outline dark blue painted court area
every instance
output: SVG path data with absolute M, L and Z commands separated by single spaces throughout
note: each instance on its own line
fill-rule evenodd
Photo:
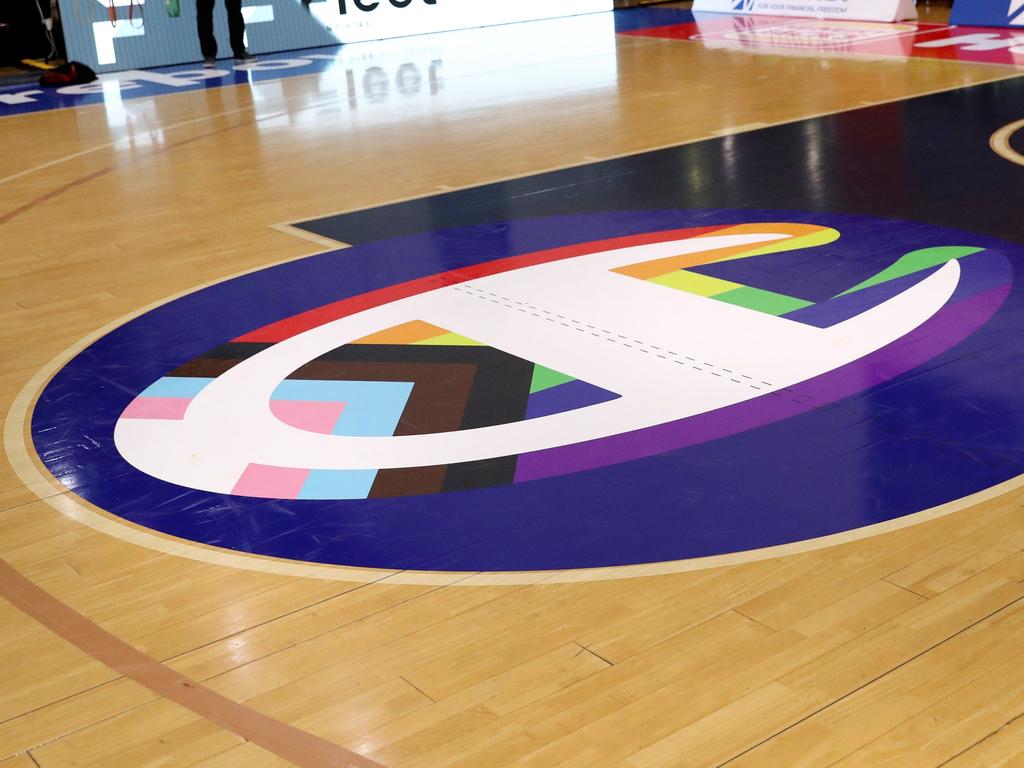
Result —
M 358 246 L 288 263 L 202 290 L 148 313 L 91 345 L 53 378 L 39 399 L 31 425 L 37 451 L 51 471 L 81 497 L 129 521 L 185 539 L 246 552 L 325 563 L 405 569 L 476 571 L 559 569 L 646 563 L 734 552 L 809 539 L 905 516 L 990 487 L 1024 472 L 1024 353 L 1018 340 L 1024 324 L 1024 224 L 1010 199 L 1024 199 L 1024 170 L 994 155 L 987 146 L 992 131 L 1020 117 L 1024 80 L 943 94 L 306 223 L 304 228 Z M 887 378 L 865 360 L 863 377 L 881 376 L 882 383 L 792 417 L 692 446 L 593 470 L 516 484 L 426 496 L 352 501 L 282 501 L 210 494 L 168 484 L 138 471 L 122 460 L 113 443 L 113 425 L 125 406 L 153 380 L 224 341 L 298 312 L 403 281 L 548 248 L 667 229 L 762 221 L 788 221 L 833 226 L 843 237 L 828 246 L 757 259 L 743 278 L 787 274 L 772 287 L 818 299 L 878 272 L 910 249 L 948 245 L 984 248 L 1012 267 L 998 279 L 1011 282 L 992 316 L 969 335 L 909 370 Z M 950 131 L 935 135 L 936 114 L 952 111 L 964 116 Z

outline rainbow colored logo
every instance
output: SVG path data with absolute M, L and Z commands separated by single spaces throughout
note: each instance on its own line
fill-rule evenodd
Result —
M 1022 248 L 985 237 L 920 225 L 859 217 L 666 211 L 519 221 L 485 247 L 444 250 L 462 231 L 410 236 L 329 253 L 239 277 L 167 304 L 102 338 L 55 376 L 38 402 L 33 424 L 40 455 L 75 465 L 74 488 L 92 502 L 135 523 L 188 539 L 279 557 L 374 567 L 440 570 L 507 570 L 592 567 L 698 557 L 811 538 L 918 511 L 993 485 L 1024 470 L 1024 457 L 998 447 L 1020 399 L 1005 386 L 1024 366 L 1002 341 L 1024 321 L 1024 292 L 1012 290 Z M 587 225 L 605 236 L 578 243 L 560 234 Z M 57 433 L 86 452 L 48 450 L 45 441 Z M 546 240 L 551 247 L 510 253 L 509 242 Z

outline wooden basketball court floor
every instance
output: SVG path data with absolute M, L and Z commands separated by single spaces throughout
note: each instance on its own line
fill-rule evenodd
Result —
M 0 399 L 6 416 L 0 501 L 0 767 L 72 766 L 670 766 L 1024 766 L 1024 575 L 1019 357 L 1018 290 L 946 346 L 807 411 L 794 393 L 794 412 L 703 444 L 554 478 L 514 484 L 483 471 L 429 494 L 342 502 L 267 502 L 268 493 L 221 494 L 216 505 L 170 479 L 129 479 L 109 459 L 108 399 L 122 409 L 150 381 L 202 355 L 206 328 L 221 343 L 297 314 L 302 280 L 338 299 L 444 272 L 452 289 L 479 264 L 598 242 L 586 254 L 622 247 L 655 248 L 669 230 L 755 231 L 784 211 L 801 233 L 836 228 L 873 258 L 889 242 L 999 251 L 1010 265 L 1023 238 L 1024 169 L 1012 130 L 989 137 L 1024 117 L 1024 84 L 1016 68 L 930 59 L 735 51 L 671 39 L 611 33 L 582 55 L 571 37 L 537 55 L 512 26 L 506 53 L 463 32 L 473 66 L 414 96 L 392 87 L 353 96 L 321 73 L 0 118 L 0 227 L 3 233 Z M 836 280 L 827 297 L 865 276 L 838 250 L 824 275 L 801 261 L 795 283 Z M 957 274 L 998 281 L 990 263 L 965 254 Z M 398 52 L 431 63 L 441 54 L 421 39 Z M 213 283 L 209 298 L 148 309 Z M 261 272 L 268 265 L 309 264 L 313 273 Z M 982 312 L 966 298 L 951 323 Z M 949 275 L 949 260 L 918 285 Z

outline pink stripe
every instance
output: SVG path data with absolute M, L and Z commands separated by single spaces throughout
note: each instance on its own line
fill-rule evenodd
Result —
M 136 397 L 121 414 L 121 418 L 179 420 L 183 419 L 188 406 L 191 402 L 191 398 L 160 397 Z
M 253 463 L 248 465 L 232 491 L 233 494 L 266 498 L 287 499 L 296 499 L 309 473 L 309 469 L 286 468 Z
M 271 400 L 270 405 L 271 410 L 275 417 L 285 423 L 306 431 L 327 434 L 331 434 L 346 405 L 342 402 L 326 402 L 283 400 Z

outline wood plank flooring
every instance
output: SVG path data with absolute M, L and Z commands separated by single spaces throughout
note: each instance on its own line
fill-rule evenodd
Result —
M 0 465 L 0 558 L 83 616 L 173 670 L 252 709 L 395 768 L 774 766 L 1024 766 L 1024 536 L 1020 490 L 904 530 L 803 554 L 689 573 L 573 584 L 453 586 L 328 581 L 240 570 L 159 552 L 98 532 L 48 503 L 70 492 L 46 483 L 24 484 L 7 457 Z M 316 76 L 283 79 L 276 88 L 227 87 L 125 102 L 128 123 L 114 126 L 101 106 L 0 119 L 0 216 L 4 257 L 0 264 L 0 408 L 7 412 L 35 373 L 72 344 L 132 312 L 203 283 L 319 250 L 313 243 L 271 228 L 276 224 L 380 204 L 1010 76 L 1012 69 L 944 62 L 790 58 L 711 50 L 687 43 L 622 36 L 615 39 L 617 82 L 600 90 L 576 92 L 553 71 L 549 88 L 513 95 L 452 81 L 430 105 L 409 109 L 396 97 L 353 114 L 342 97 L 323 91 Z M 0 767 L 117 766 L 279 767 L 290 763 L 97 661 L 10 604 L 0 600 Z M 25 438 L 25 424 L 7 423 L 8 443 Z

